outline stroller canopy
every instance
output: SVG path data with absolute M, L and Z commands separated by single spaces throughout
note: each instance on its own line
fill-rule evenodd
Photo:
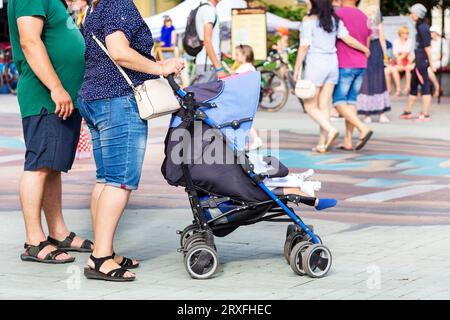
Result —
M 243 74 L 232 76 L 219 81 L 205 84 L 194 85 L 186 89 L 186 91 L 195 93 L 195 97 L 198 102 L 207 102 L 216 106 L 213 108 L 201 108 L 205 113 L 210 121 L 215 125 L 234 146 L 236 150 L 243 151 L 247 142 L 249 132 L 252 126 L 259 102 L 261 77 L 260 72 L 251 72 Z M 182 120 L 180 116 L 174 116 L 171 123 L 171 128 L 176 128 L 181 124 Z

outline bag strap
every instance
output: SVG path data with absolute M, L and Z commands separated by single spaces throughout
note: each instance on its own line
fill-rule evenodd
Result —
M 131 80 L 124 70 L 123 69 L 110 55 L 107 49 L 99 39 L 92 33 L 92 36 L 95 41 L 104 52 L 110 59 L 117 68 L 121 74 L 125 79 L 128 84 L 133 90 L 134 91 L 136 91 L 136 89 Z

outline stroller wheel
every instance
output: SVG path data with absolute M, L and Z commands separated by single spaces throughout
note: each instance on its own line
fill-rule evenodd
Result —
M 216 272 L 218 268 L 219 261 L 217 253 L 214 249 L 206 245 L 199 245 L 190 249 L 187 253 L 184 260 L 185 267 L 190 276 L 194 279 L 207 279 L 213 276 Z
M 289 235 L 286 240 L 284 246 L 284 256 L 288 264 L 290 264 L 290 257 L 292 250 L 295 246 L 297 244 L 301 242 L 308 242 L 311 244 L 313 244 L 311 237 L 303 232 L 294 232 Z M 318 239 L 320 244 L 322 244 L 322 241 L 320 237 L 316 235 Z
M 297 243 L 302 242 L 303 235 L 299 233 L 295 232 L 292 232 L 287 238 L 284 245 L 284 256 L 288 264 L 290 263 L 290 256 L 292 249 Z
M 188 238 L 187 239 L 184 244 L 184 249 L 187 251 L 193 247 L 193 246 L 202 244 L 206 245 L 206 240 L 203 234 L 197 234 L 199 233 L 192 235 Z
M 180 233 L 180 244 L 183 249 L 184 247 L 186 242 L 188 238 L 189 238 L 195 234 L 199 233 L 198 232 L 198 227 L 195 225 L 191 225 L 187 227 Z
M 328 247 L 321 244 L 316 244 L 308 247 L 302 256 L 302 265 L 306 271 L 307 275 L 313 278 L 321 278 L 325 276 L 329 271 L 331 267 L 332 263 L 332 257 L 331 252 Z
M 307 248 L 311 246 L 311 242 L 301 242 L 297 244 L 296 244 L 294 248 L 292 250 L 290 254 L 290 257 L 289 262 L 292 269 L 295 273 L 301 276 L 307 275 L 306 274 L 306 272 L 303 266 L 303 255 L 304 255 Z
M 214 237 L 209 233 L 196 233 L 187 239 L 183 248 L 187 251 L 193 247 L 194 246 L 202 244 L 203 245 L 207 245 L 217 251 L 217 248 L 214 242 Z

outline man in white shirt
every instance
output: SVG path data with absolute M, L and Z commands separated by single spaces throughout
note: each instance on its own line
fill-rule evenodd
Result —
M 226 74 L 221 62 L 220 33 L 220 20 L 219 22 L 216 6 L 220 0 L 211 0 L 206 2 L 207 4 L 200 7 L 196 16 L 196 27 L 200 40 L 202 40 L 204 44 L 202 51 L 196 56 L 196 74 L 193 83 L 205 83 L 215 81 L 220 78 L 224 78 Z

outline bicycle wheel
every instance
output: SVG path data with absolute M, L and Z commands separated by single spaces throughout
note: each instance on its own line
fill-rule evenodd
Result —
M 19 78 L 19 73 L 13 62 L 9 62 L 5 67 L 6 68 L 5 77 L 5 81 L 8 88 L 11 93 L 15 95 L 17 94 L 17 86 Z
M 287 83 L 276 73 L 272 71 L 262 71 L 261 73 L 262 77 L 260 107 L 261 110 L 271 112 L 277 112 L 281 110 L 286 104 L 288 99 L 289 91 Z

